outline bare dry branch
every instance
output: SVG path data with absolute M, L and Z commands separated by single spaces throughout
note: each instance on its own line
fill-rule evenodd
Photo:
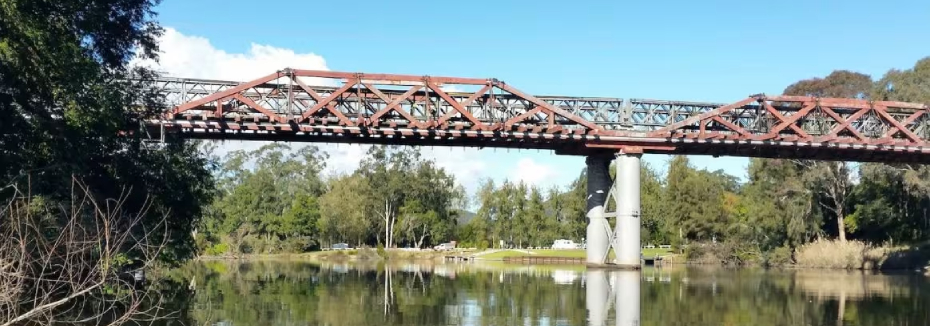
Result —
M 130 198 L 131 189 L 123 190 L 117 198 L 98 198 L 93 191 L 78 179 L 73 178 L 70 203 L 56 202 L 19 191 L 20 187 L 5 187 L 14 189 L 14 193 L 0 212 L 0 326 L 23 324 L 76 324 L 87 323 L 117 325 L 133 321 L 150 321 L 171 315 L 161 308 L 162 298 L 144 288 L 144 280 L 138 280 L 130 273 L 150 266 L 167 245 L 168 223 L 165 215 L 155 220 L 151 215 L 152 203 L 147 197 L 136 212 L 127 212 L 125 208 Z

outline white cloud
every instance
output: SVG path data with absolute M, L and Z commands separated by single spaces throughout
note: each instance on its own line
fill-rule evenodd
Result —
M 515 180 L 522 181 L 530 185 L 545 187 L 551 186 L 553 180 L 557 180 L 558 174 L 557 170 L 552 166 L 539 163 L 530 158 L 522 158 L 517 162 L 517 166 L 511 174 L 513 175 Z
M 311 70 L 329 70 L 323 57 L 313 53 L 297 53 L 290 49 L 279 48 L 274 46 L 251 43 L 248 53 L 229 53 L 213 46 L 208 39 L 202 37 L 185 35 L 174 29 L 169 27 L 165 31 L 160 40 L 160 48 L 159 61 L 156 68 L 167 75 L 177 77 L 240 81 L 249 81 L 269 74 L 284 68 L 293 68 Z M 152 65 L 151 61 L 144 64 Z
M 246 53 L 231 53 L 215 47 L 208 39 L 197 36 L 186 35 L 169 26 L 160 40 L 159 62 L 136 62 L 156 69 L 168 76 L 186 78 L 195 78 L 240 81 L 248 81 L 287 67 L 298 69 L 317 70 L 329 70 L 323 57 L 312 52 L 302 53 L 289 49 L 260 44 L 252 43 Z M 508 162 L 497 153 L 490 155 L 489 159 L 483 158 L 485 153 L 473 148 L 445 147 L 426 147 L 421 149 L 425 157 L 434 159 L 438 165 L 453 173 L 458 181 L 470 191 L 474 191 L 477 187 L 480 179 L 488 177 L 496 179 L 509 178 L 514 179 L 518 178 L 534 183 L 545 179 L 548 172 L 541 174 L 529 171 L 551 171 L 555 169 L 530 160 L 531 164 L 527 167 L 524 163 L 510 175 L 496 167 Z M 331 155 L 327 163 L 327 173 L 347 173 L 353 171 L 364 157 L 370 145 L 349 144 L 312 143 Z M 223 141 L 217 149 L 216 154 L 221 155 L 239 149 L 252 150 L 267 143 L 258 141 Z M 443 86 L 446 91 L 462 91 L 458 88 Z M 294 147 L 311 145 L 309 143 L 294 143 Z

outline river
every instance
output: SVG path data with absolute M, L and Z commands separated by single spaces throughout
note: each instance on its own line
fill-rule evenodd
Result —
M 185 267 L 179 273 L 188 285 L 184 295 L 171 298 L 165 307 L 179 311 L 167 324 L 241 326 L 264 325 L 672 325 L 930 325 L 930 277 L 912 274 L 884 275 L 850 272 L 797 270 L 787 271 L 671 266 L 633 271 L 586 270 L 580 266 L 507 265 L 502 263 L 422 264 L 357 264 L 257 261 L 245 263 L 221 262 L 198 262 Z

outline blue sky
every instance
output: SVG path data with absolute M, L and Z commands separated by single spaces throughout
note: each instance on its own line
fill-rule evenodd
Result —
M 312 64 L 320 58 L 329 70 L 498 78 L 528 93 L 699 101 L 734 102 L 756 93 L 778 94 L 789 84 L 800 79 L 826 75 L 834 69 L 848 69 L 879 76 L 890 68 L 907 68 L 920 58 L 930 55 L 930 42 L 926 41 L 930 26 L 930 2 L 922 1 L 850 1 L 591 1 L 353 1 L 349 2 L 201 0 L 195 1 L 165 0 L 158 8 L 160 23 L 186 36 L 201 38 L 226 56 L 256 57 L 256 45 L 293 53 L 294 62 Z M 437 148 L 459 164 L 482 165 L 457 176 L 479 176 L 499 179 L 538 172 L 541 176 L 524 178 L 540 185 L 565 184 L 579 174 L 584 158 L 555 156 L 548 152 L 487 150 L 475 153 Z M 742 177 L 747 159 L 696 157 L 691 157 L 695 166 L 723 170 Z M 189 50 L 187 68 L 208 57 L 201 51 Z M 668 156 L 647 155 L 646 161 L 661 170 Z M 221 69 L 250 69 L 232 65 Z M 164 51 L 186 51 L 181 46 Z M 459 155 L 468 154 L 468 160 L 458 160 Z M 176 68 L 172 74 L 187 72 Z

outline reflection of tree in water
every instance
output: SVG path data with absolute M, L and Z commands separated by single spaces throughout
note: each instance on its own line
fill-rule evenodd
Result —
M 692 269 L 674 272 L 669 283 L 643 283 L 642 325 L 693 324 L 699 320 L 699 325 L 919 325 L 930 323 L 930 303 L 930 286 L 925 278 L 918 275 L 906 276 L 865 275 L 831 271 L 794 271 L 790 272 L 730 271 Z M 841 310 L 844 317 L 839 322 L 837 317 Z
M 177 302 L 177 306 L 186 306 L 187 325 L 208 325 L 220 322 L 230 325 L 482 325 L 541 324 L 585 325 L 586 321 L 584 278 L 580 277 L 571 282 L 556 282 L 552 268 L 520 266 L 516 268 L 483 270 L 467 265 L 409 265 L 387 266 L 375 264 L 342 269 L 305 263 L 283 263 L 257 262 L 241 264 L 221 262 L 209 262 L 190 266 L 182 272 L 196 281 L 195 295 Z M 844 314 L 846 325 L 918 325 L 930 321 L 927 281 L 916 278 L 828 274 L 850 286 L 834 286 L 807 272 L 778 272 L 665 269 L 659 270 L 646 269 L 642 273 L 641 325 L 836 325 L 841 299 L 845 296 Z M 390 306 L 385 314 L 385 298 Z
M 553 282 L 551 277 L 541 278 L 528 273 L 518 274 L 439 270 L 430 269 L 408 272 L 397 271 L 394 267 L 374 266 L 343 271 L 321 268 L 315 265 L 298 263 L 264 263 L 260 262 L 241 264 L 210 262 L 185 270 L 198 284 L 189 307 L 192 324 L 202 325 L 226 321 L 233 325 L 260 325 L 324 324 L 335 325 L 425 325 L 474 323 L 479 324 L 522 324 L 523 319 L 538 320 L 545 317 L 574 324 L 584 323 L 585 317 L 583 290 L 579 283 L 560 285 Z M 385 283 L 389 279 L 392 294 L 389 298 L 389 313 L 385 314 Z

